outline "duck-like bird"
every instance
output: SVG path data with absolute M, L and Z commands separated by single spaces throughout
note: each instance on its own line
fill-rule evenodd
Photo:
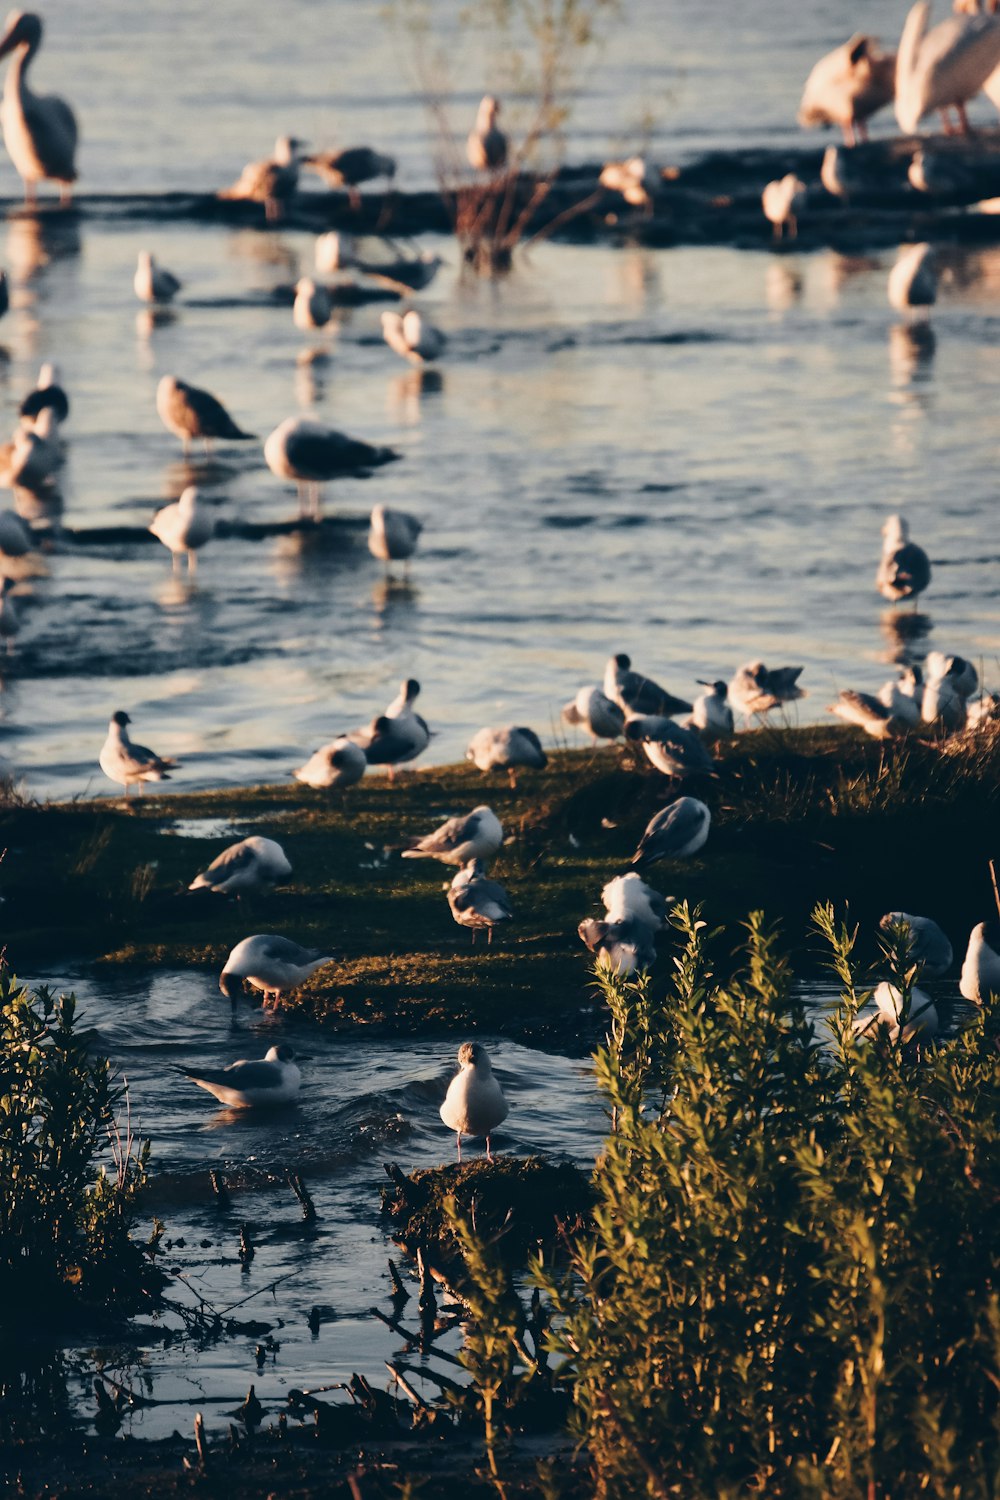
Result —
M 68 203 L 77 174 L 75 161 L 78 133 L 76 119 L 69 105 L 56 96 L 36 96 L 27 86 L 26 77 L 29 66 L 42 41 L 44 23 L 36 13 L 15 11 L 8 18 L 6 29 L 0 41 L 0 58 L 14 52 L 15 56 L 6 78 L 0 115 L 5 144 L 14 166 L 24 183 L 26 206 L 35 205 L 38 181 L 46 179 L 59 183 L 62 203 Z
M 181 1072 L 228 1107 L 241 1109 L 272 1106 L 291 1102 L 299 1092 L 301 1080 L 300 1070 L 294 1060 L 295 1054 L 290 1046 L 282 1044 L 270 1047 L 263 1060 L 240 1060 L 222 1069 L 199 1069 L 181 1068 Z
M 209 392 L 190 385 L 175 376 L 164 375 L 157 386 L 156 401 L 157 412 L 166 428 L 181 439 L 186 455 L 193 438 L 202 439 L 207 453 L 211 453 L 211 444 L 214 439 L 230 441 L 252 441 L 255 435 L 243 431 L 234 421 L 222 404 Z
M 150 251 L 143 250 L 138 253 L 137 267 L 133 281 L 133 288 L 138 299 L 146 303 L 165 304 L 171 302 L 181 289 L 181 282 L 173 273 L 159 265 Z
M 493 95 L 485 95 L 479 105 L 475 127 L 467 138 L 467 157 L 471 166 L 477 171 L 496 172 L 506 167 L 508 156 L 508 136 L 497 126 L 497 118 L 500 112 L 500 103 Z
M 339 475 L 364 472 L 396 460 L 399 455 L 389 447 L 376 447 L 361 440 L 356 440 L 313 419 L 293 416 L 284 420 L 268 437 L 264 446 L 265 460 L 275 477 L 294 481 L 299 491 L 300 507 L 304 515 L 308 509 L 317 520 L 321 510 L 320 486 Z
M 394 352 L 414 363 L 420 365 L 434 362 L 439 358 L 446 345 L 446 337 L 439 329 L 424 320 L 417 310 L 411 309 L 403 314 L 393 311 L 384 311 L 380 317 L 384 340 Z
M 479 1044 L 465 1042 L 458 1050 L 459 1073 L 452 1079 L 440 1111 L 442 1122 L 456 1133 L 458 1159 L 461 1163 L 462 1136 L 485 1137 L 487 1159 L 492 1160 L 491 1133 L 507 1118 L 509 1107 L 499 1084 L 493 1074 L 490 1060 L 484 1048 Z
M 260 836 L 252 836 L 230 846 L 217 856 L 207 868 L 196 876 L 189 886 L 189 890 L 207 889 L 219 893 L 238 897 L 268 891 L 292 874 L 292 868 L 280 844 L 273 840 Z
M 296 780 L 316 789 L 333 789 L 350 786 L 361 780 L 368 765 L 368 761 L 364 749 L 345 736 L 340 736 L 317 750 L 304 765 L 292 772 Z
M 285 937 L 271 934 L 258 934 L 242 940 L 230 953 L 220 978 L 220 989 L 235 1004 L 240 994 L 242 980 L 264 993 L 264 1003 L 300 986 L 319 968 L 333 961 L 332 956 L 315 949 L 307 949 Z
M 99 756 L 100 767 L 108 778 L 124 786 L 126 802 L 130 785 L 137 784 L 141 788 L 143 782 L 170 779 L 169 772 L 180 764 L 176 760 L 159 756 L 147 747 L 133 743 L 128 735 L 127 726 L 130 722 L 129 714 L 118 710 L 111 718 L 107 737 Z
M 446 864 L 463 866 L 474 860 L 486 861 L 492 858 L 500 848 L 503 840 L 503 829 L 499 820 L 488 806 L 480 805 L 467 815 L 449 818 L 437 829 L 415 842 L 411 848 L 403 851 L 402 858 L 434 858 Z
M 928 587 L 931 577 L 931 567 L 926 551 L 909 540 L 909 528 L 904 516 L 896 514 L 887 518 L 882 527 L 882 553 L 876 576 L 876 586 L 883 597 L 895 603 L 908 599 L 916 600 L 917 596 Z
M 448 891 L 448 903 L 456 923 L 471 928 L 474 942 L 477 929 L 485 927 L 487 931 L 487 944 L 491 944 L 493 927 L 501 922 L 512 919 L 514 914 L 507 893 L 500 884 L 486 876 L 481 859 L 473 859 L 454 876 Z
M 798 113 L 799 124 L 806 128 L 833 125 L 841 127 L 848 146 L 867 138 L 867 120 L 880 109 L 892 102 L 895 92 L 896 54 L 882 52 L 875 38 L 864 34 L 854 34 L 848 41 L 827 54 L 815 64 L 806 82 Z
M 535 769 L 544 769 L 549 762 L 538 736 L 531 728 L 523 726 L 505 726 L 497 728 L 485 727 L 476 733 L 467 749 L 466 758 L 474 763 L 480 771 L 487 772 L 495 767 L 506 769 L 511 787 L 516 787 L 516 767 L 523 766 Z
M 186 556 L 189 575 L 197 571 L 197 551 L 210 540 L 214 533 L 214 521 L 199 504 L 200 495 L 196 486 L 187 486 L 177 501 L 159 510 L 148 528 L 171 552 L 174 572 L 178 571 L 182 557 Z
M 928 31 L 931 12 L 930 0 L 918 0 L 907 16 L 897 53 L 895 111 L 901 130 L 913 134 L 925 114 L 937 110 L 941 112 L 946 134 L 952 131 L 948 110 L 955 108 L 961 133 L 970 131 L 965 106 L 981 89 L 1000 62 L 1000 16 L 980 14 L 953 14 Z
M 345 148 L 335 152 L 313 153 L 303 158 L 303 165 L 309 167 L 333 188 L 347 187 L 351 207 L 357 210 L 362 203 L 358 190 L 359 185 L 382 178 L 386 178 L 387 190 L 391 185 L 397 171 L 397 163 L 393 157 L 382 154 L 367 146 Z

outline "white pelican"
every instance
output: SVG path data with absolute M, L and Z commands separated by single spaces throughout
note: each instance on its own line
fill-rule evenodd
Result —
M 660 715 L 631 715 L 626 718 L 624 736 L 627 741 L 640 744 L 647 757 L 656 769 L 666 776 L 678 778 L 711 770 L 714 762 L 695 731 L 676 724 L 668 717 Z
M 952 967 L 953 951 L 951 943 L 939 925 L 931 919 L 903 912 L 890 912 L 881 917 L 879 925 L 881 932 L 891 939 L 896 928 L 902 927 L 906 930 L 908 960 L 917 966 L 920 978 L 940 978 Z
M 624 713 L 619 704 L 607 695 L 600 686 L 583 686 L 573 700 L 563 706 L 561 716 L 565 722 L 586 728 L 595 744 L 600 739 L 614 740 L 622 734 L 624 726 Z
M 887 293 L 890 304 L 899 311 L 908 313 L 915 309 L 928 308 L 935 303 L 937 295 L 937 275 L 934 262 L 934 250 L 930 244 L 923 243 L 910 247 L 902 253 L 890 272 L 887 287 Z
M 507 894 L 501 884 L 486 877 L 481 860 L 473 859 L 454 876 L 446 896 L 455 922 L 472 929 L 474 943 L 477 930 L 483 927 L 487 929 L 487 945 L 491 944 L 493 927 L 503 921 L 512 919 L 514 914 Z
M 297 780 L 316 789 L 331 789 L 350 786 L 361 780 L 367 767 L 368 761 L 364 750 L 345 736 L 340 736 L 316 751 L 304 765 L 292 773 Z
M 240 994 L 242 981 L 263 992 L 265 1005 L 269 997 L 277 998 L 301 985 L 319 968 L 334 961 L 332 956 L 315 949 L 307 949 L 281 935 L 259 934 L 244 939 L 234 947 L 226 961 L 220 980 L 220 989 L 235 1004 Z
M 895 91 L 896 57 L 894 53 L 883 53 L 875 39 L 865 34 L 855 34 L 845 43 L 824 56 L 814 66 L 806 82 L 799 109 L 798 121 L 804 128 L 833 125 L 841 127 L 848 146 L 867 138 L 867 120 L 881 108 L 892 102 Z
M 959 988 L 963 997 L 974 1004 L 983 1005 L 990 995 L 1000 997 L 1000 924 L 994 921 L 979 923 L 972 929 L 961 973 Z
M 189 890 L 206 889 L 223 894 L 237 896 L 268 891 L 292 874 L 292 868 L 280 844 L 273 840 L 259 836 L 252 836 L 230 846 L 217 856 L 207 868 L 196 876 L 189 886 Z
M 981 89 L 1000 61 L 1000 17 L 976 13 L 951 15 L 928 31 L 931 9 L 930 0 L 918 0 L 907 15 L 897 55 L 895 112 L 901 129 L 909 135 L 916 131 L 923 116 L 936 109 L 941 112 L 946 134 L 953 130 L 947 110 L 955 108 L 962 134 L 970 130 L 964 107 Z
M 353 439 L 315 420 L 302 417 L 289 417 L 268 436 L 264 446 L 264 458 L 275 477 L 296 481 L 303 513 L 308 505 L 317 520 L 320 513 L 320 485 L 341 474 L 362 472 L 394 460 L 398 456 L 391 448 L 375 447 L 363 441 Z
M 535 769 L 544 769 L 548 761 L 538 736 L 532 729 L 522 726 L 505 726 L 497 728 L 485 727 L 475 734 L 466 751 L 466 759 L 472 761 L 480 771 L 487 772 L 495 767 L 506 769 L 511 787 L 516 787 L 516 767 L 523 766 Z
M 876 586 L 883 597 L 895 603 L 907 599 L 914 599 L 928 587 L 931 577 L 931 567 L 926 551 L 909 540 L 909 529 L 905 518 L 897 514 L 889 517 L 882 526 L 882 553 L 876 574 Z
M 392 350 L 413 363 L 422 365 L 436 361 L 444 350 L 447 338 L 438 328 L 425 321 L 416 310 L 411 309 L 403 314 L 393 311 L 384 311 L 381 315 L 381 324 L 384 339 Z
M 302 276 L 296 284 L 293 308 L 293 320 L 296 327 L 303 331 L 310 331 L 324 327 L 330 321 L 333 311 L 333 303 L 329 292 L 311 278 Z
M 653 816 L 644 832 L 631 862 L 636 865 L 649 864 L 663 858 L 684 858 L 698 852 L 707 841 L 711 820 L 710 810 L 702 801 L 684 795 Z
M 761 200 L 764 216 L 772 223 L 774 239 L 782 239 L 786 225 L 791 239 L 797 236 L 798 218 L 806 205 L 807 197 L 806 185 L 792 172 L 781 179 L 770 182 L 764 188 Z
M 503 840 L 503 829 L 499 820 L 488 806 L 481 805 L 465 816 L 453 816 L 431 833 L 416 841 L 411 848 L 403 851 L 402 858 L 435 858 L 446 864 L 461 866 L 474 859 L 485 861 L 491 859 L 500 848 Z
M 214 521 L 199 505 L 200 494 L 196 486 L 187 486 L 177 501 L 159 510 L 148 528 L 172 553 L 174 572 L 178 571 L 182 555 L 186 557 L 189 574 L 197 570 L 197 551 L 209 541 L 214 533 Z
M 8 654 L 12 652 L 15 638 L 21 627 L 20 611 L 13 596 L 13 591 L 18 581 L 6 575 L 0 583 L 0 638 L 5 642 L 5 649 Z
M 456 1133 L 458 1158 L 460 1163 L 462 1136 L 485 1137 L 487 1159 L 492 1160 L 491 1133 L 508 1117 L 509 1107 L 499 1084 L 493 1074 L 489 1057 L 481 1044 L 465 1042 L 458 1050 L 459 1072 L 452 1080 L 440 1110 L 441 1121 Z
M 14 166 L 24 183 L 26 205 L 34 206 L 38 181 L 45 179 L 59 182 L 62 203 L 69 203 L 73 183 L 77 177 L 75 159 L 78 131 L 74 114 L 66 102 L 55 96 L 35 96 L 26 84 L 27 69 L 41 44 L 43 29 L 42 19 L 36 13 L 13 11 L 8 18 L 6 30 L 0 41 L 0 58 L 14 51 L 16 55 L 6 77 L 0 114 L 5 144 Z
M 410 513 L 378 504 L 373 507 L 370 517 L 368 547 L 371 554 L 388 565 L 393 561 L 405 560 L 407 564 L 416 549 L 424 524 Z
M 500 109 L 499 101 L 493 96 L 485 95 L 479 104 L 475 126 L 467 139 L 467 157 L 472 167 L 477 171 L 495 172 L 504 168 L 508 158 L 508 137 L 496 124 Z
M 303 142 L 293 137 L 277 137 L 273 157 L 247 164 L 238 180 L 232 187 L 220 191 L 217 196 L 222 199 L 255 201 L 264 203 L 267 221 L 277 221 L 285 205 L 294 197 L 297 190 Z
M 164 375 L 158 385 L 156 395 L 156 408 L 162 422 L 169 430 L 181 439 L 186 455 L 193 437 L 203 439 L 206 452 L 211 452 L 212 439 L 232 441 L 252 441 L 254 436 L 238 427 L 222 404 L 208 392 L 190 385 L 174 376 Z
M 131 784 L 137 784 L 141 792 L 142 782 L 170 780 L 169 771 L 180 764 L 174 759 L 162 758 L 146 747 L 134 743 L 130 740 L 126 726 L 131 722 L 128 713 L 119 710 L 111 718 L 107 738 L 100 752 L 99 763 L 107 778 L 124 786 L 126 801 Z
M 311 168 L 333 188 L 347 187 L 351 208 L 359 209 L 361 202 L 358 185 L 385 177 L 388 192 L 397 171 L 396 159 L 380 153 L 369 147 L 347 147 L 337 152 L 313 153 L 303 158 L 303 165 Z
M 181 282 L 173 273 L 158 264 L 150 250 L 141 250 L 138 255 L 138 261 L 133 283 L 136 298 L 147 303 L 165 304 L 170 302 L 181 289 Z
M 872 1036 L 883 1027 L 887 1029 L 889 1041 L 894 1043 L 900 1040 L 905 1044 L 917 1037 L 932 1037 L 937 1033 L 939 1024 L 937 1011 L 929 995 L 915 986 L 910 990 L 909 1005 L 906 1020 L 901 1029 L 903 1001 L 900 991 L 885 981 L 878 985 L 873 994 L 874 1012 L 866 1008 L 855 1017 L 853 1024 L 854 1034 L 859 1037 Z
M 805 697 L 805 691 L 796 684 L 803 667 L 786 667 L 768 670 L 762 661 L 757 660 L 741 666 L 728 686 L 728 693 L 733 706 L 746 719 L 769 712 L 783 703 Z
M 240 1109 L 272 1106 L 288 1103 L 298 1095 L 301 1081 L 300 1070 L 294 1060 L 295 1054 L 290 1046 L 282 1044 L 270 1047 L 263 1060 L 240 1060 L 222 1069 L 203 1069 L 184 1068 L 180 1071 L 226 1106 Z
M 609 659 L 605 669 L 603 688 L 605 694 L 622 708 L 625 713 L 671 716 L 692 710 L 692 704 L 676 697 L 651 680 L 631 670 L 631 658 L 622 652 Z
M 704 738 L 715 741 L 731 737 L 735 731 L 733 711 L 728 702 L 728 684 L 721 680 L 710 683 L 700 680 L 698 684 L 708 689 L 695 700 L 691 716 L 685 723 L 685 727 L 698 730 Z

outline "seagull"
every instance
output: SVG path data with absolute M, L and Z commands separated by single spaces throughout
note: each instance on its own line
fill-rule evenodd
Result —
M 263 202 L 267 221 L 276 221 L 289 201 L 294 197 L 297 190 L 303 142 L 293 137 L 281 136 L 275 142 L 274 157 L 247 164 L 238 180 L 233 186 L 218 193 L 219 199 Z
M 17 585 L 17 580 L 7 576 L 0 581 L 0 636 L 4 641 L 6 651 L 8 655 L 13 651 L 15 638 L 21 627 L 20 612 L 16 601 L 13 596 L 13 591 Z
M 181 557 L 186 555 L 189 575 L 197 571 L 197 551 L 209 541 L 214 533 L 214 522 L 199 505 L 200 493 L 196 486 L 187 486 L 177 501 L 159 510 L 148 528 L 172 553 L 174 572 L 178 571 Z
M 266 934 L 247 937 L 235 946 L 226 961 L 220 980 L 220 988 L 235 1004 L 240 994 L 242 981 L 263 992 L 265 1005 L 270 997 L 277 998 L 303 984 L 316 970 L 333 961 L 332 956 L 315 949 L 307 949 L 283 936 Z
M 181 282 L 175 275 L 165 268 L 158 265 L 152 253 L 146 249 L 138 253 L 138 261 L 133 283 L 135 294 L 139 300 L 147 303 L 164 304 L 171 302 L 181 289 Z
M 516 787 L 515 769 L 520 766 L 543 770 L 549 762 L 537 734 L 526 726 L 504 726 L 499 728 L 486 727 L 478 731 L 468 746 L 465 759 L 472 761 L 482 772 L 487 772 L 495 767 L 507 769 L 511 788 Z
M 627 918 L 634 918 L 655 931 L 660 930 L 666 923 L 668 904 L 675 898 L 665 897 L 644 882 L 637 872 L 629 872 L 611 880 L 602 888 L 601 897 L 609 921 L 621 921 Z
M 853 1023 L 854 1034 L 859 1037 L 869 1036 L 883 1028 L 887 1028 L 889 1041 L 894 1043 L 900 1040 L 903 999 L 899 990 L 885 981 L 878 985 L 873 994 L 874 1012 L 866 1009 L 856 1016 Z M 919 1036 L 928 1038 L 934 1036 L 940 1027 L 937 1012 L 931 999 L 925 992 L 914 986 L 910 992 L 906 1021 L 902 1028 L 901 1040 L 905 1044 Z
M 255 1108 L 288 1103 L 298 1095 L 301 1081 L 300 1070 L 294 1060 L 295 1054 L 290 1046 L 282 1044 L 270 1047 L 263 1060 L 240 1060 L 222 1069 L 201 1069 L 181 1068 L 181 1072 L 224 1104 L 232 1108 Z
M 978 923 L 972 930 L 961 972 L 959 987 L 961 995 L 973 1004 L 984 1005 L 990 996 L 1000 996 L 1000 924 L 991 921 Z
M 982 726 L 994 723 L 1000 716 L 1000 694 L 993 692 L 988 692 L 967 705 L 966 728 L 971 731 L 979 730 Z
M 889 517 L 882 526 L 882 553 L 876 576 L 876 586 L 883 597 L 895 603 L 907 599 L 914 599 L 928 587 L 931 577 L 931 567 L 926 551 L 909 540 L 909 527 L 903 516 L 897 514 Z
M 33 538 L 30 529 L 20 517 L 11 511 L 0 511 L 0 553 L 10 558 L 21 558 L 32 550 Z
M 746 719 L 769 712 L 782 704 L 805 696 L 805 690 L 796 685 L 803 667 L 786 667 L 769 669 L 758 660 L 746 664 L 738 670 L 728 687 L 729 696 L 734 706 Z
M 309 277 L 301 277 L 296 285 L 293 309 L 293 320 L 296 327 L 303 331 L 309 331 L 321 328 L 328 324 L 333 314 L 333 303 L 329 292 Z
M 35 206 L 38 180 L 47 179 L 60 183 L 61 202 L 68 204 L 77 175 L 75 161 L 78 132 L 73 111 L 62 99 L 54 96 L 37 96 L 29 90 L 26 79 L 28 69 L 41 44 L 43 29 L 42 19 L 36 13 L 13 11 L 8 18 L 5 32 L 0 41 L 0 59 L 13 51 L 16 55 L 6 77 L 0 115 L 5 144 L 14 166 L 24 183 L 26 206 Z
M 190 385 L 175 376 L 164 375 L 158 385 L 156 395 L 156 408 L 162 422 L 167 429 L 181 439 L 186 456 L 192 438 L 200 438 L 204 443 L 206 453 L 210 453 L 213 439 L 231 441 L 251 441 L 255 436 L 239 428 L 221 403 L 209 392 Z
M 458 1049 L 459 1073 L 452 1079 L 440 1111 L 440 1116 L 445 1125 L 456 1133 L 458 1158 L 461 1163 L 462 1136 L 485 1137 L 487 1160 L 493 1160 L 490 1141 L 492 1133 L 508 1116 L 509 1107 L 499 1084 L 494 1077 L 489 1057 L 484 1048 L 477 1043 L 465 1042 Z
M 437 327 L 426 322 L 416 310 L 411 309 L 403 314 L 393 311 L 384 311 L 381 315 L 383 338 L 393 351 L 413 363 L 420 365 L 434 362 L 439 358 L 446 344 L 446 337 Z
M 599 185 L 611 191 L 619 193 L 630 206 L 651 209 L 653 197 L 662 180 L 653 168 L 649 167 L 642 155 L 636 155 L 620 162 L 609 162 L 602 168 L 599 178 Z
M 960 657 L 948 656 L 940 652 L 930 652 L 925 660 L 924 669 L 926 678 L 921 705 L 921 718 L 925 724 L 941 724 L 947 731 L 958 731 L 965 727 L 967 720 L 967 701 L 978 689 L 978 674 L 970 662 Z
M 455 921 L 472 929 L 474 944 L 477 929 L 484 926 L 487 930 L 487 944 L 491 944 L 493 927 L 500 922 L 512 919 L 514 914 L 507 893 L 501 885 L 486 876 L 481 859 L 472 859 L 455 874 L 448 890 L 448 903 Z
M 781 179 L 769 182 L 764 188 L 761 199 L 764 215 L 772 225 L 774 238 L 781 239 L 787 225 L 790 238 L 797 237 L 798 219 L 807 203 L 807 186 L 792 172 Z
M 370 554 L 386 563 L 386 572 L 390 562 L 403 560 L 407 562 L 416 550 L 424 524 L 408 512 L 376 504 L 371 511 L 368 544 Z
M 488 806 L 480 805 L 464 816 L 452 816 L 431 833 L 416 841 L 412 847 L 402 852 L 402 858 L 434 858 L 451 865 L 464 866 L 472 860 L 488 861 L 498 852 L 503 840 L 503 829 L 499 820 Z
M 45 409 L 51 409 L 56 424 L 60 424 L 67 419 L 69 412 L 69 401 L 65 391 L 61 385 L 58 366 L 52 362 L 45 362 L 40 370 L 36 386 L 22 401 L 19 410 L 22 424 L 32 430 L 36 430 L 35 423 Z
M 498 126 L 496 122 L 500 111 L 499 101 L 492 95 L 485 95 L 479 104 L 475 126 L 467 139 L 467 158 L 471 166 L 477 171 L 495 172 L 504 169 L 508 159 L 508 137 Z
M 297 780 L 316 789 L 333 789 L 353 785 L 362 778 L 368 763 L 364 749 L 344 736 L 340 736 L 316 751 L 305 764 L 292 773 Z
M 684 712 L 691 712 L 692 704 L 676 697 L 652 681 L 631 670 L 631 658 L 621 653 L 610 658 L 606 666 L 603 684 L 604 694 L 619 705 L 627 715 L 660 715 L 668 717 Z
M 907 955 L 909 963 L 916 964 L 919 978 L 938 978 L 943 976 L 951 966 L 953 959 L 952 945 L 939 925 L 931 919 L 902 912 L 889 912 L 880 919 L 879 928 L 890 941 L 896 928 L 904 928 L 907 938 Z
M 676 724 L 668 717 L 653 715 L 631 715 L 626 719 L 624 734 L 627 741 L 641 744 L 646 755 L 655 768 L 667 776 L 679 778 L 712 770 L 714 762 L 695 731 Z
M 716 741 L 731 737 L 735 731 L 733 711 L 728 702 L 728 684 L 720 679 L 710 684 L 699 679 L 699 684 L 709 689 L 695 700 L 691 716 L 685 723 L 685 728 L 698 730 L 704 739 Z
M 862 34 L 855 34 L 846 43 L 827 54 L 815 64 L 806 82 L 798 112 L 798 123 L 806 128 L 833 125 L 840 126 L 848 146 L 867 138 L 867 121 L 877 111 L 893 101 L 895 90 L 896 57 L 894 53 L 882 53 L 875 38 Z
M 575 698 L 562 707 L 561 716 L 565 722 L 586 728 L 594 744 L 600 739 L 614 740 L 622 734 L 625 720 L 623 710 L 598 685 L 581 687 Z
M 0 483 L 38 491 L 50 478 L 63 461 L 56 432 L 57 422 L 54 409 L 50 406 L 42 409 L 30 430 L 22 426 L 16 430 L 11 442 L 0 447 L 0 470 L 3 476 Z
M 230 846 L 215 858 L 205 871 L 198 874 L 189 886 L 189 890 L 205 889 L 236 897 L 268 891 L 291 875 L 292 868 L 280 844 L 273 840 L 259 836 L 252 836 Z
M 947 109 L 955 108 L 962 134 L 970 132 L 964 105 L 979 92 L 1000 61 L 1000 17 L 979 14 L 951 15 L 928 32 L 931 9 L 930 0 L 918 0 L 907 15 L 897 53 L 895 109 L 900 128 L 909 135 L 916 131 L 923 116 L 935 109 L 941 112 L 946 135 L 952 131 Z
M 353 439 L 313 419 L 293 416 L 286 419 L 268 436 L 264 446 L 264 458 L 275 477 L 294 481 L 298 487 L 302 511 L 308 505 L 317 520 L 320 514 L 320 485 L 340 475 L 361 473 L 393 461 L 400 455 L 388 447 L 375 447 L 361 440 Z
M 654 815 L 643 834 L 631 863 L 635 865 L 645 865 L 664 858 L 684 858 L 698 852 L 707 840 L 711 819 L 710 810 L 704 803 L 690 796 L 683 796 Z
M 902 253 L 890 272 L 887 287 L 888 299 L 891 305 L 899 311 L 906 313 L 918 308 L 927 308 L 935 303 L 937 295 L 937 275 L 934 262 L 934 250 L 930 244 L 922 243 L 909 248 Z
M 918 191 L 933 196 L 952 196 L 973 193 L 976 187 L 976 176 L 969 164 L 946 154 L 919 149 L 914 155 L 907 170 L 907 178 L 912 187 Z
M 882 739 L 890 738 L 900 730 L 910 727 L 908 723 L 897 720 L 891 707 L 883 703 L 877 696 L 851 690 L 841 690 L 837 703 L 827 706 L 827 711 L 861 728 L 873 738 Z
M 974 665 L 968 660 L 959 656 L 946 654 L 939 651 L 930 651 L 924 659 L 924 672 L 928 682 L 938 681 L 947 678 L 950 684 L 964 701 L 977 692 L 979 685 L 978 673 Z
M 333 230 L 318 236 L 314 248 L 315 267 L 321 274 L 332 274 L 356 266 L 356 259 L 353 237 L 342 231 Z
M 634 917 L 624 917 L 616 920 L 588 918 L 580 922 L 577 929 L 580 939 L 589 950 L 595 953 L 601 967 L 622 978 L 652 968 L 656 958 L 654 931 L 649 925 Z
M 374 719 L 368 728 L 351 732 L 348 738 L 364 750 L 368 764 L 384 764 L 388 766 L 390 780 L 394 778 L 394 767 L 416 758 L 429 744 L 430 732 L 425 720 L 413 710 L 413 704 L 421 691 L 419 681 L 408 679 L 401 684 L 399 693 L 383 714 Z
M 894 718 L 909 728 L 919 724 L 921 716 L 921 705 L 924 687 L 922 670 L 917 664 L 902 668 L 899 678 L 888 682 L 879 691 L 877 697 L 882 704 L 891 710 Z
M 382 178 L 386 178 L 387 190 L 391 187 L 397 168 L 396 160 L 390 156 L 381 154 L 367 146 L 345 148 L 336 152 L 313 153 L 303 158 L 303 165 L 311 168 L 333 188 L 347 187 L 351 207 L 357 210 L 361 205 L 361 197 L 357 190 L 360 184 Z
M 137 783 L 141 792 L 142 782 L 170 780 L 169 771 L 178 767 L 180 763 L 171 758 L 162 758 L 146 747 L 133 743 L 130 739 L 126 727 L 131 721 L 128 714 L 118 710 L 111 718 L 107 737 L 99 756 L 100 767 L 108 778 L 123 785 L 127 802 L 129 787 Z

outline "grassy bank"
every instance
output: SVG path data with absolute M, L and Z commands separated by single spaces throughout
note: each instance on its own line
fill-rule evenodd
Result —
M 554 753 L 545 773 L 524 773 L 516 789 L 467 765 L 419 770 L 392 784 L 381 774 L 368 777 L 338 802 L 296 784 L 145 798 L 128 810 L 109 802 L 6 807 L 0 811 L 0 865 L 7 961 L 15 968 L 77 964 L 190 966 L 218 974 L 230 947 L 250 932 L 273 931 L 332 950 L 338 959 L 290 1002 L 337 1026 L 378 1025 L 394 1030 L 472 1024 L 567 1041 L 589 993 L 588 955 L 575 935 L 578 920 L 595 912 L 602 883 L 625 867 L 648 817 L 671 796 L 664 779 L 623 750 Z M 655 865 L 646 878 L 665 894 L 705 902 L 714 922 L 740 921 L 752 907 L 782 921 L 801 973 L 809 968 L 808 915 L 817 900 L 846 901 L 865 931 L 889 908 L 935 915 L 961 953 L 971 926 L 992 909 L 987 860 L 999 851 L 993 833 L 1000 794 L 1000 737 L 946 747 L 920 743 L 884 746 L 826 727 L 800 730 L 763 730 L 740 736 L 722 752 L 718 773 L 685 788 L 710 803 L 714 820 L 708 843 L 696 859 Z M 454 924 L 443 892 L 452 870 L 433 861 L 402 861 L 398 851 L 409 838 L 483 801 L 495 808 L 509 836 L 492 873 L 509 889 L 518 919 L 500 930 L 490 950 Z M 254 831 L 280 840 L 295 870 L 286 887 L 248 906 L 185 886 L 228 843 Z M 231 824 L 231 835 L 178 837 L 178 819 Z

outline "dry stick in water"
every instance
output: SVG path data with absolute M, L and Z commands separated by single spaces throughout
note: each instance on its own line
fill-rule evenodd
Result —
M 393 1260 L 389 1257 L 388 1262 L 389 1272 L 393 1287 L 392 1296 L 393 1300 L 402 1304 L 409 1300 L 409 1293 L 401 1279 L 397 1268 Z
M 209 1467 L 207 1445 L 205 1441 L 203 1416 L 201 1412 L 196 1412 L 194 1420 L 194 1433 L 199 1463 L 199 1467 L 202 1472 L 206 1472 Z

